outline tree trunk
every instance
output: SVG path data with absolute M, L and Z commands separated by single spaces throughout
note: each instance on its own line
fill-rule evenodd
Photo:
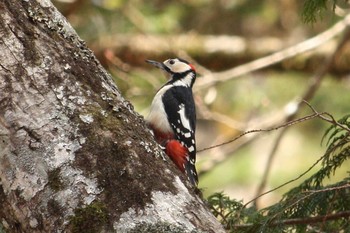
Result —
M 0 0 L 0 178 L 0 232 L 198 232 L 223 232 L 222 228 L 183 176 L 163 153 L 154 141 L 141 116 L 134 112 L 130 103 L 123 99 L 111 78 L 65 20 L 57 11 L 48 0 Z

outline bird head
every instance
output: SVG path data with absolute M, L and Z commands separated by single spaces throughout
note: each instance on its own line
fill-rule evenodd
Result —
M 181 80 L 188 84 L 188 85 L 192 87 L 196 77 L 196 71 L 193 65 L 186 61 L 182 59 L 178 58 L 171 58 L 173 59 L 168 59 L 163 62 L 159 62 L 151 60 L 146 60 L 146 62 L 151 64 L 160 69 L 165 71 L 169 76 L 172 82 L 174 82 L 178 80 Z

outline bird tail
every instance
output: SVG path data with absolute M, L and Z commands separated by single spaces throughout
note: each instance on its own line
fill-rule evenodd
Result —
M 197 186 L 198 182 L 198 177 L 196 169 L 194 164 L 189 160 L 188 159 L 184 165 L 185 167 L 185 172 L 191 183 L 195 186 Z

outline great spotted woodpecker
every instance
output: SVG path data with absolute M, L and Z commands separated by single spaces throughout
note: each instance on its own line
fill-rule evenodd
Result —
M 146 118 L 146 122 L 153 131 L 155 138 L 159 144 L 163 147 L 165 152 L 182 172 L 186 173 L 191 183 L 196 186 L 198 182 L 197 172 L 195 167 L 196 155 L 195 126 L 196 128 L 196 113 L 192 90 L 196 77 L 195 67 L 183 59 L 175 58 L 166 60 L 163 63 L 150 60 L 145 61 L 165 71 L 170 77 L 169 81 L 162 86 L 157 92 L 152 102 L 149 114 Z

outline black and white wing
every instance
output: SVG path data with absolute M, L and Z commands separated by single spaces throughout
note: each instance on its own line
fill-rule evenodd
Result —
M 197 173 L 195 168 L 196 154 L 196 142 L 195 137 L 196 117 L 195 104 L 193 98 L 192 92 L 190 88 L 183 86 L 176 86 L 166 91 L 163 96 L 164 107 L 170 124 L 174 132 L 176 138 L 181 144 L 187 148 L 189 155 L 186 157 L 188 161 L 184 164 L 184 168 L 190 180 L 193 184 L 197 184 L 198 180 Z

